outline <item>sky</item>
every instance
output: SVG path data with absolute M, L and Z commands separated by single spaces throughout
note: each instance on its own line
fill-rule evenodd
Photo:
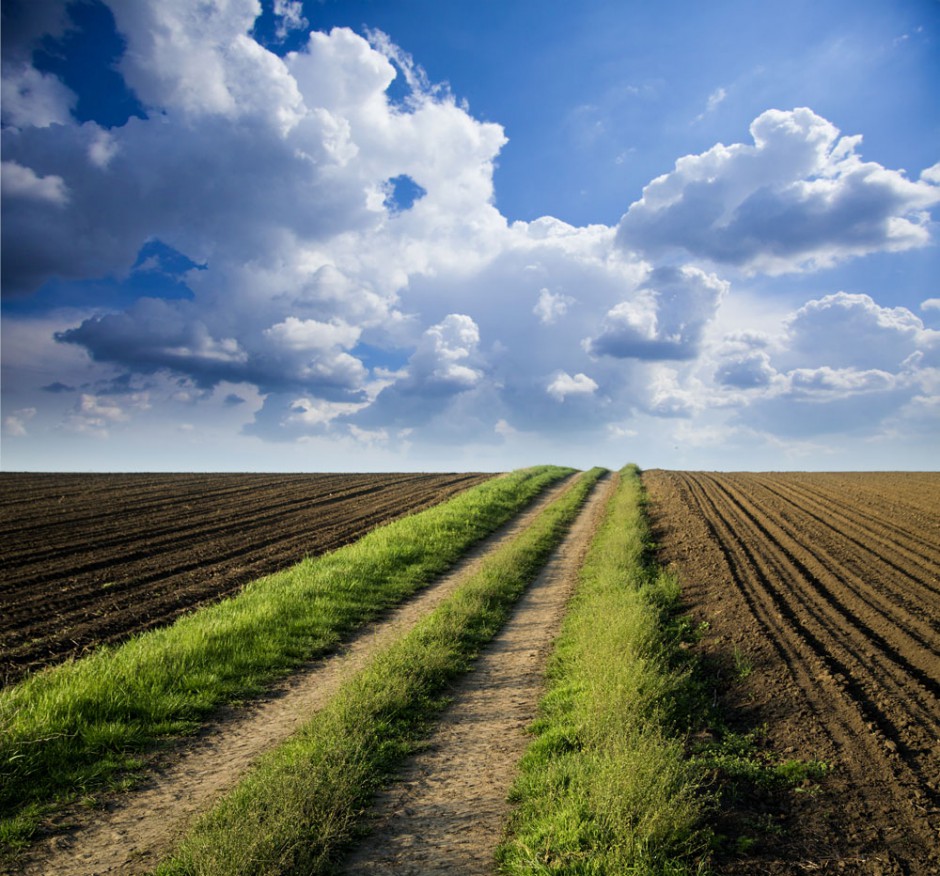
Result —
M 504 470 L 539 463 L 725 470 L 936 470 L 940 447 L 940 3 L 935 0 L 825 0 L 678 2 L 511 0 L 2 0 L 2 347 L 0 467 L 8 471 L 237 471 Z

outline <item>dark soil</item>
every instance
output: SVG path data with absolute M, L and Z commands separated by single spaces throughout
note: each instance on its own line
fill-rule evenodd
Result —
M 91 475 L 2 473 L 0 485 L 0 683 L 9 684 L 31 670 L 80 655 L 101 644 L 120 641 L 137 632 L 168 623 L 197 606 L 232 594 L 248 581 L 353 541 L 380 524 L 433 505 L 491 476 L 486 474 L 199 474 L 183 475 L 139 474 Z
M 718 819 L 731 841 L 715 861 L 717 872 L 727 874 L 940 874 L 940 473 L 803 474 L 731 474 L 649 471 L 644 476 L 662 560 L 677 567 L 692 616 L 707 627 L 701 647 L 708 663 L 728 666 L 732 659 L 753 669 L 716 692 L 729 719 L 740 732 L 756 732 L 776 761 L 819 759 L 832 767 L 821 783 L 752 798 L 738 798 Z

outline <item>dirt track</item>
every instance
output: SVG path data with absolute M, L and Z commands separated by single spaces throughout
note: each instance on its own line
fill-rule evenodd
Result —
M 510 808 L 507 797 L 518 770 L 518 762 L 533 739 L 526 729 L 536 717 L 539 698 L 544 692 L 544 672 L 589 544 L 616 483 L 616 476 L 598 483 L 572 527 L 539 576 L 527 589 L 506 625 L 481 654 L 472 672 L 453 685 L 453 700 L 424 749 L 406 763 L 394 784 L 380 793 L 369 819 L 371 832 L 347 858 L 341 871 L 349 876 L 363 873 L 399 876 L 486 876 L 494 872 L 494 858 Z
M 167 622 L 198 605 L 232 593 L 249 580 L 352 541 L 379 524 L 439 502 L 490 476 L 483 474 L 403 474 L 61 475 L 4 473 L 0 477 L 0 682 L 11 683 L 27 671 Z
M 570 478 L 545 490 L 529 507 L 473 548 L 452 570 L 377 621 L 365 627 L 329 657 L 315 660 L 246 706 L 229 708 L 195 740 L 185 740 L 169 754 L 156 755 L 155 768 L 141 786 L 130 793 L 105 796 L 94 813 L 77 806 L 56 817 L 41 839 L 15 865 L 16 876 L 88 876 L 92 874 L 134 874 L 150 872 L 181 837 L 194 818 L 234 784 L 261 754 L 284 741 L 326 703 L 344 681 L 348 680 L 378 652 L 403 635 L 478 570 L 485 557 L 520 534 L 550 502 L 573 485 Z M 525 740 L 522 728 L 532 715 L 526 714 L 516 731 Z M 512 691 L 495 692 L 507 697 Z
M 940 474 L 722 474 L 651 471 L 644 475 L 662 559 L 678 565 L 686 598 L 696 616 L 710 625 L 704 645 L 714 655 L 736 651 L 753 665 L 754 673 L 727 695 L 746 729 L 766 725 L 770 745 L 780 758 L 822 759 L 835 767 L 817 794 L 791 795 L 767 815 L 775 824 L 745 858 L 726 862 L 722 872 L 756 874 L 807 873 L 940 874 L 940 506 Z

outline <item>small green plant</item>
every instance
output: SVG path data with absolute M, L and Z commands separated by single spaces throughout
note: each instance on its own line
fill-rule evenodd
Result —
M 733 657 L 735 672 L 735 677 L 739 680 L 743 680 L 749 677 L 752 673 L 754 668 L 753 663 L 749 657 L 741 651 L 739 647 L 735 646 L 733 653 Z

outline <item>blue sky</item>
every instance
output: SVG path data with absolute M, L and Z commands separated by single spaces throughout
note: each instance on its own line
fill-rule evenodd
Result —
M 719 469 L 935 469 L 940 432 L 940 279 L 936 221 L 940 192 L 940 5 L 934 0 L 764 3 L 738 2 L 369 2 L 114 0 L 75 3 L 4 0 L 2 33 L 2 467 L 7 470 L 258 470 L 503 469 L 539 462 Z

